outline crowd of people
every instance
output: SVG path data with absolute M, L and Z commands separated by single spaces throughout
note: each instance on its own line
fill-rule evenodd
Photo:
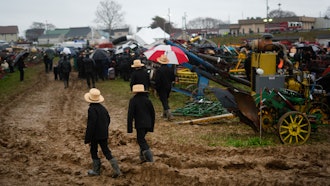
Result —
M 118 76 L 123 78 L 124 81 L 130 81 L 130 88 L 133 95 L 130 99 L 127 114 L 127 133 L 133 133 L 134 127 L 136 131 L 136 140 L 139 146 L 139 157 L 142 162 L 153 162 L 153 153 L 145 137 L 148 132 L 154 132 L 155 120 L 155 110 L 152 102 L 149 98 L 150 75 L 145 68 L 145 64 L 139 59 L 134 59 L 134 61 L 124 65 L 125 67 L 120 69 L 120 72 L 123 73 L 123 69 L 128 70 L 122 74 L 118 74 Z M 89 89 L 90 88 L 89 92 L 84 95 L 85 101 L 89 103 L 87 125 L 85 135 L 85 144 L 90 144 L 90 151 L 92 162 L 92 169 L 87 172 L 89 176 L 100 176 L 101 160 L 98 154 L 98 147 L 99 145 L 105 157 L 110 163 L 114 171 L 112 177 L 116 178 L 122 175 L 118 162 L 111 152 L 108 146 L 108 139 L 109 135 L 108 131 L 110 124 L 110 115 L 106 108 L 101 104 L 104 100 L 100 90 L 95 87 L 95 83 L 91 89 L 89 78 L 86 78 Z M 156 70 L 155 83 L 156 90 L 163 105 L 164 111 L 164 116 L 169 120 L 174 119 L 169 109 L 168 99 L 174 79 L 174 70 L 168 66 L 169 61 L 166 55 L 162 55 L 156 60 L 161 66 Z M 84 50 L 83 55 L 82 63 L 88 65 L 82 65 L 86 74 L 86 67 L 97 69 L 96 68 L 95 61 L 89 56 L 90 52 Z M 122 62 L 126 63 L 127 57 Z M 94 72 L 90 74 L 98 74 Z M 93 83 L 96 81 L 92 80 Z
M 78 78 L 85 81 L 89 92 L 85 94 L 84 98 L 89 104 L 87 122 L 84 143 L 89 144 L 92 163 L 92 169 L 87 171 L 88 175 L 93 176 L 100 175 L 101 164 L 101 160 L 98 154 L 98 147 L 100 147 L 105 157 L 110 163 L 114 171 L 113 178 L 122 175 L 117 160 L 112 154 L 108 144 L 110 120 L 110 115 L 106 107 L 101 104 L 104 100 L 100 90 L 96 88 L 97 81 L 105 81 L 111 79 L 122 79 L 127 82 L 128 88 L 132 92 L 132 96 L 129 100 L 129 104 L 127 112 L 127 133 L 133 133 L 134 128 L 136 131 L 136 140 L 139 147 L 139 157 L 142 162 L 153 162 L 153 154 L 146 138 L 147 133 L 154 131 L 155 119 L 155 110 L 152 102 L 149 97 L 149 91 L 151 87 L 155 89 L 163 106 L 163 117 L 168 120 L 172 120 L 173 116 L 170 112 L 169 102 L 168 101 L 173 81 L 175 80 L 174 70 L 169 63 L 167 56 L 163 55 L 157 58 L 157 62 L 149 62 L 144 56 L 139 53 L 133 54 L 130 48 L 125 48 L 123 53 L 115 55 L 113 51 L 106 51 L 108 57 L 103 60 L 93 58 L 96 52 L 92 49 L 86 49 L 82 50 L 75 55 L 63 52 L 58 53 L 58 58 L 54 58 L 57 54 L 51 55 L 44 51 L 40 51 L 41 56 L 40 61 L 44 62 L 44 71 L 48 74 L 53 73 L 55 81 L 63 81 L 65 89 L 68 89 L 70 84 L 70 74 L 74 68 L 78 73 Z M 30 53 L 26 51 L 26 54 L 19 56 L 16 61 L 13 56 L 13 73 L 15 65 L 20 73 L 20 81 L 24 81 L 24 71 L 26 59 Z M 151 66 L 155 70 L 153 77 L 150 72 Z M 7 61 L 10 62 L 8 56 Z

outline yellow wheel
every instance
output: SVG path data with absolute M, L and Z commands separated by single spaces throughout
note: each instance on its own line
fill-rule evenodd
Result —
M 261 114 L 261 118 L 262 130 L 267 133 L 275 132 L 274 131 L 274 118 L 275 110 L 273 108 L 265 107 L 263 109 L 262 107 Z M 260 111 L 258 114 L 260 118 Z
M 308 119 L 303 113 L 295 111 L 291 111 L 286 113 L 282 116 L 281 117 L 278 122 L 279 135 L 281 140 L 284 144 L 304 144 L 309 138 L 311 131 L 311 127 L 310 123 Z
M 313 103 L 311 107 L 312 108 L 309 108 L 307 113 L 316 117 L 316 123 L 319 124 L 330 124 L 329 122 L 330 122 L 329 118 L 330 110 L 329 106 L 323 103 Z

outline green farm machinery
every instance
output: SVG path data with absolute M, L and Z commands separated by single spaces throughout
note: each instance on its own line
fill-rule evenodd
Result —
M 306 142 L 309 138 L 312 131 L 316 131 L 318 125 L 325 124 L 329 124 L 329 112 L 330 114 L 329 106 L 322 102 L 311 100 L 310 97 L 306 97 L 294 91 L 287 89 L 281 89 L 277 90 L 273 89 L 264 89 L 260 94 L 256 94 L 256 102 L 260 109 L 259 116 L 261 124 L 263 131 L 270 132 L 274 132 L 278 134 L 282 142 L 286 144 L 302 144 Z
M 238 78 L 230 74 L 226 70 L 217 68 L 212 64 L 207 62 L 195 55 L 176 43 L 166 40 L 164 43 L 180 47 L 187 55 L 191 61 L 182 65 L 191 71 L 197 73 L 198 77 L 198 81 L 197 85 L 198 89 L 197 96 L 202 95 L 208 84 L 200 80 L 211 80 L 221 85 L 226 88 L 217 88 L 212 90 L 220 102 L 224 105 L 222 97 L 232 102 L 234 107 L 228 110 L 240 119 L 244 123 L 250 126 L 256 132 L 275 132 L 279 137 L 282 143 L 287 144 L 303 144 L 309 139 L 311 132 L 317 130 L 317 125 L 330 125 L 329 90 L 330 74 L 324 77 L 317 79 L 308 71 L 302 71 L 294 66 L 292 62 L 288 59 L 285 46 L 278 43 L 273 43 L 268 40 L 258 40 L 251 43 L 252 52 L 249 64 L 244 66 L 250 66 L 245 71 L 249 70 L 249 77 L 246 79 Z M 232 80 L 243 85 L 248 86 L 250 90 L 239 88 L 231 84 Z M 323 84 L 319 83 L 323 80 Z

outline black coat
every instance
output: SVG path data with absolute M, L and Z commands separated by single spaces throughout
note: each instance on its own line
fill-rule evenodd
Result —
M 133 130 L 133 119 L 135 122 L 134 121 L 134 125 L 136 129 L 140 129 L 142 128 L 146 129 L 150 132 L 154 132 L 155 115 L 155 111 L 153 105 L 151 101 L 148 97 L 148 93 L 137 93 L 135 96 L 130 99 L 129 104 L 127 119 L 127 132 L 132 134 Z
M 95 72 L 96 66 L 96 64 L 94 60 L 88 57 L 87 57 L 83 59 L 83 65 L 85 72 L 90 73 L 91 73 Z
M 24 61 L 24 59 L 26 58 L 22 57 L 16 62 L 16 66 L 17 66 L 19 70 L 24 70 L 22 69 L 26 67 Z
M 63 58 L 63 60 L 60 64 L 59 68 L 61 73 L 70 73 L 72 68 L 69 59 L 65 58 Z
M 85 136 L 85 144 L 89 143 L 93 141 L 104 139 L 108 139 L 108 134 L 109 136 L 108 130 L 110 123 L 110 116 L 107 110 L 102 104 L 98 103 L 91 103 L 88 110 L 88 115 L 87 126 Z
M 141 68 L 137 68 L 139 69 L 135 69 L 132 73 L 131 75 L 131 79 L 130 86 L 132 91 L 133 84 L 134 85 L 139 84 L 143 84 L 145 88 L 145 90 L 148 90 L 150 85 L 150 78 L 149 73 L 145 70 L 147 69 Z
M 175 81 L 175 77 L 174 70 L 168 66 L 163 64 L 156 70 L 155 79 L 155 84 L 157 92 L 163 91 L 168 92 L 170 92 L 172 87 L 172 82 Z

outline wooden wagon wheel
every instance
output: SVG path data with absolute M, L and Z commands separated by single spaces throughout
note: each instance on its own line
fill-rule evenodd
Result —
M 296 111 L 291 111 L 286 113 L 279 119 L 278 124 L 279 135 L 281 140 L 284 144 L 304 144 L 309 138 L 311 131 L 311 125 L 307 117 L 303 113 Z

